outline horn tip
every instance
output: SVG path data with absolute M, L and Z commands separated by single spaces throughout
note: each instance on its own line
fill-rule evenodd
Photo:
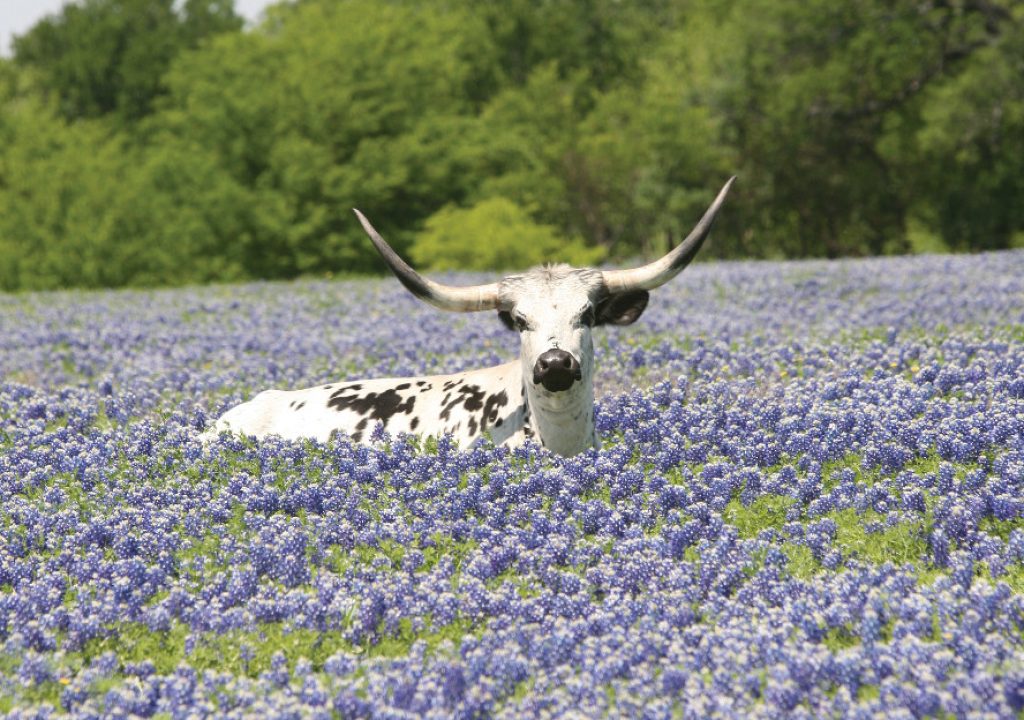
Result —
M 365 232 L 370 236 L 372 240 L 376 240 L 377 233 L 369 221 L 361 211 L 353 207 L 353 211 L 356 215 Z
M 717 212 L 717 208 L 723 203 L 737 177 L 736 175 L 732 175 L 723 186 L 709 209 L 709 212 Z

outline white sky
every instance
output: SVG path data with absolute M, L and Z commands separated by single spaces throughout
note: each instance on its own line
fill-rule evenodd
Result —
M 11 52 L 12 36 L 23 34 L 46 15 L 58 13 L 69 0 L 0 0 L 0 56 L 9 57 Z M 258 18 L 263 8 L 276 0 L 234 0 L 235 11 L 251 22 Z

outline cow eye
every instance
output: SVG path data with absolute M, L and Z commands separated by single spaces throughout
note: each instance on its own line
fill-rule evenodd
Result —
M 595 323 L 595 311 L 593 305 L 588 305 L 582 313 L 580 320 L 582 325 L 589 327 L 593 327 Z
M 527 321 L 524 316 L 516 312 L 513 316 L 513 322 L 515 330 L 519 332 L 523 332 L 528 329 L 528 325 Z

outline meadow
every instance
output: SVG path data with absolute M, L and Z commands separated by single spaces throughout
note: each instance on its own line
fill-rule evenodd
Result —
M 379 427 L 366 447 L 339 436 L 324 444 L 230 437 L 204 446 L 198 437 L 223 410 L 263 389 L 302 387 L 343 378 L 451 372 L 512 359 L 518 343 L 493 314 L 445 315 L 414 300 L 394 279 L 307 281 L 149 291 L 95 291 L 0 295 L 0 712 L 13 717 L 479 717 L 812 718 L 1016 717 L 1024 700 L 1024 251 L 861 260 L 698 264 L 652 295 L 651 305 L 636 326 L 596 332 L 599 450 L 561 459 L 532 444 L 518 449 L 391 436 Z M 448 275 L 448 282 L 474 282 L 481 277 Z

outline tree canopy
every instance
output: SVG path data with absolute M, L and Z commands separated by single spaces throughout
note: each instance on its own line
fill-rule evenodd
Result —
M 13 59 L 0 62 L 0 289 L 153 285 L 382 270 L 350 209 L 360 207 L 395 247 L 425 267 L 500 269 L 544 259 L 582 262 L 661 253 L 680 240 L 730 174 L 741 176 L 705 253 L 716 257 L 801 257 L 1005 248 L 1024 245 L 1024 8 L 1010 0 L 748 0 L 540 1 L 304 0 L 272 6 L 260 26 L 244 29 L 229 0 L 79 0 L 15 39 Z

